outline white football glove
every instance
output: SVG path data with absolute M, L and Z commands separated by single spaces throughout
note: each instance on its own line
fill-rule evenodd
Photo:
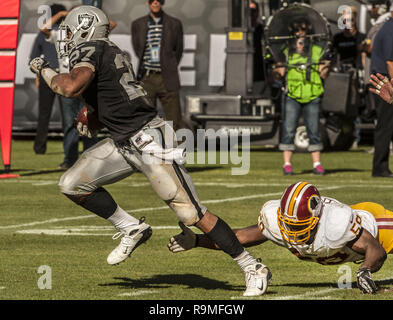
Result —
M 81 136 L 85 136 L 89 138 L 92 138 L 95 134 L 95 132 L 94 132 L 88 128 L 89 127 L 81 122 L 78 122 L 76 127 L 78 132 Z
M 168 247 L 171 252 L 175 253 L 192 249 L 192 248 L 196 247 L 197 240 L 197 236 L 191 229 L 186 226 L 181 222 L 178 223 L 183 232 L 179 234 L 172 237 L 171 238 L 169 244 L 168 242 Z
M 33 59 L 29 62 L 30 70 L 40 76 L 42 69 L 49 66 L 49 62 L 46 61 L 40 57 L 37 57 Z
M 371 276 L 371 274 L 370 269 L 366 268 L 362 268 L 357 271 L 357 283 L 358 287 L 363 293 L 368 294 L 376 294 L 377 290 L 377 287 Z

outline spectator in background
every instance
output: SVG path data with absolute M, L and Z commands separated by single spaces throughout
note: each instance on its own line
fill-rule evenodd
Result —
M 390 143 L 393 136 L 393 109 L 391 105 L 379 97 L 376 97 L 377 122 L 374 134 L 374 152 L 372 172 L 372 177 L 384 177 L 393 178 L 393 174 L 389 169 Z M 393 77 L 393 11 L 390 18 L 383 25 L 375 36 L 371 53 L 371 73 L 374 74 L 379 73 L 392 79 Z
M 139 59 L 138 79 L 144 83 L 144 88 L 155 105 L 158 98 L 161 102 L 165 115 L 166 121 L 173 121 L 173 127 L 175 130 L 184 127 L 182 118 L 179 92 L 180 88 L 180 81 L 178 72 L 178 68 L 183 52 L 183 27 L 181 21 L 167 14 L 162 10 L 165 0 L 148 0 L 147 4 L 150 10 L 149 14 L 134 21 L 131 26 L 132 42 L 133 47 L 136 54 Z
M 286 89 L 282 98 L 282 135 L 279 148 L 283 153 L 283 161 L 284 159 L 283 171 L 284 175 L 293 175 L 291 160 L 295 150 L 294 139 L 300 115 L 303 114 L 303 118 L 305 123 L 309 140 L 309 145 L 308 150 L 311 154 L 313 165 L 313 173 L 316 175 L 324 175 L 325 171 L 321 164 L 320 152 L 323 148 L 320 135 L 320 110 L 321 96 L 324 91 L 322 79 L 327 77 L 329 69 L 329 62 L 320 60 L 324 53 L 321 47 L 310 42 L 310 38 L 305 37 L 308 34 L 313 34 L 313 29 L 311 23 L 305 18 L 299 18 L 289 23 L 289 32 L 294 38 L 290 45 L 283 48 L 283 52 L 288 62 L 287 66 L 278 63 L 273 71 L 273 73 L 276 79 L 285 78 Z M 299 68 L 298 65 L 303 65 L 308 66 L 305 68 Z
M 94 6 L 98 8 L 102 9 L 102 0 L 82 0 L 82 4 L 85 5 L 89 5 Z
M 36 154 L 46 154 L 47 140 L 49 123 L 56 95 L 41 78 L 37 74 L 36 79 L 36 86 L 38 89 L 38 118 L 35 141 L 34 142 L 34 150 Z M 59 65 L 55 45 L 45 40 L 45 35 L 40 31 L 35 40 L 30 56 L 30 60 L 40 56 L 44 58 L 54 70 L 59 70 Z M 50 6 L 52 16 L 56 15 L 58 12 L 66 10 L 64 6 L 60 4 L 54 4 Z
M 269 0 L 269 7 L 270 15 L 274 14 L 280 7 L 280 0 Z
M 362 44 L 366 37 L 366 35 L 358 31 L 357 24 L 357 12 L 356 7 L 350 7 L 351 12 L 349 13 L 344 12 L 344 15 L 348 14 L 351 19 L 350 27 L 346 28 L 341 32 L 335 34 L 333 38 L 332 45 L 338 55 L 340 63 L 350 65 L 355 68 L 364 68 L 364 61 L 366 54 L 361 50 Z
M 251 0 L 249 6 L 250 6 L 251 26 L 253 29 L 253 46 L 254 50 L 253 61 L 254 68 L 253 69 L 253 81 L 256 82 L 265 80 L 264 68 L 263 63 L 264 63 L 263 58 L 262 46 L 263 26 L 259 18 L 259 5 L 253 0 Z
M 390 6 L 389 11 L 385 11 L 386 4 L 381 9 L 379 5 L 374 5 L 370 11 L 370 14 L 372 18 L 372 26 L 368 32 L 365 39 L 362 44 L 362 50 L 366 53 L 365 66 L 365 82 L 368 83 L 370 79 L 371 57 L 372 48 L 375 37 L 377 33 L 383 25 L 391 16 L 391 11 L 393 11 L 393 6 Z
M 389 0 L 386 1 L 378 3 L 373 3 L 369 11 L 370 18 L 370 22 L 372 26 L 376 25 L 376 24 L 380 23 L 381 19 L 384 19 L 383 15 L 384 16 L 388 15 L 389 13 L 388 11 L 391 4 Z
M 370 20 L 372 27 L 368 31 L 365 39 L 362 44 L 362 49 L 366 54 L 364 70 L 364 74 L 365 76 L 364 81 L 366 85 L 365 92 L 366 96 L 366 100 L 365 105 L 366 108 L 363 114 L 363 118 L 367 121 L 373 120 L 376 124 L 375 116 L 376 118 L 376 96 L 368 90 L 370 86 L 369 83 L 370 79 L 371 63 L 371 57 L 372 47 L 374 42 L 375 36 L 380 29 L 383 25 L 391 16 L 390 10 L 391 12 L 393 10 L 393 6 L 388 5 L 391 2 L 386 2 L 386 4 L 377 4 L 373 5 L 370 11 L 371 21 Z M 370 153 L 374 153 L 374 146 L 366 152 Z M 392 149 L 392 146 L 389 147 Z
M 60 100 L 63 123 L 63 132 L 64 136 L 63 140 L 64 158 L 63 162 L 59 165 L 59 169 L 63 169 L 65 170 L 71 167 L 77 160 L 79 156 L 79 140 L 80 142 L 79 134 L 75 126 L 75 120 L 78 114 L 83 107 L 82 101 L 76 98 L 67 98 L 63 96 L 59 96 Z M 59 40 L 58 27 L 67 15 L 68 11 L 64 10 L 57 13 L 41 28 L 41 32 L 45 33 L 46 41 L 55 45 L 57 40 Z M 69 73 L 69 60 L 67 56 L 63 58 L 59 58 L 59 73 Z M 83 149 L 84 151 L 94 145 L 98 141 L 97 137 L 88 138 L 87 136 L 83 136 L 81 139 L 83 143 Z
M 351 91 L 350 104 L 357 114 L 354 122 L 355 125 L 361 122 L 358 108 L 362 105 L 361 100 L 360 92 L 364 89 L 362 84 L 364 83 L 364 71 L 366 59 L 366 53 L 363 49 L 363 45 L 366 35 L 358 31 L 357 22 L 357 11 L 356 7 L 352 6 L 350 8 L 350 12 L 344 12 L 344 17 L 347 21 L 346 28 L 342 31 L 334 35 L 332 43 L 332 46 L 335 52 L 337 60 L 337 65 L 336 65 L 341 72 L 352 74 L 351 83 Z M 356 149 L 360 141 L 360 130 L 355 128 L 355 140 L 351 148 Z

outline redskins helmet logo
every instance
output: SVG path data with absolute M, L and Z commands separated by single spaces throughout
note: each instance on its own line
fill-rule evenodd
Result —
M 81 24 L 81 29 L 85 31 L 89 29 L 92 25 L 94 21 L 94 16 L 90 14 L 84 13 L 86 14 L 82 14 L 78 15 L 78 22 L 80 26 Z

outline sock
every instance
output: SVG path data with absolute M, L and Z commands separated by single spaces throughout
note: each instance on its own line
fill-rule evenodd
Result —
M 250 265 L 253 264 L 257 263 L 257 260 L 251 256 L 247 250 L 244 250 L 240 255 L 233 259 L 238 263 L 238 264 L 240 268 L 244 271 L 245 271 L 245 268 Z
M 206 234 L 209 239 L 213 242 L 217 244 L 224 252 L 230 255 L 233 259 L 237 257 L 244 251 L 244 247 L 242 246 L 234 233 L 227 223 L 218 217 L 218 219 L 214 227 Z
M 66 196 L 77 204 L 103 218 L 106 219 L 112 215 L 116 211 L 117 207 L 116 203 L 112 197 L 104 188 L 100 187 L 91 193 L 87 195 L 78 196 L 65 194 Z
M 124 210 L 118 206 L 115 212 L 109 217 L 106 219 L 109 221 L 115 226 L 115 228 L 121 231 L 128 229 L 130 226 L 137 225 L 139 224 L 139 220 L 135 218 L 129 214 Z
M 291 166 L 291 162 L 285 162 L 283 166 L 284 167 L 287 165 Z
M 321 165 L 321 162 L 314 162 L 313 164 L 313 168 L 315 168 L 319 165 Z

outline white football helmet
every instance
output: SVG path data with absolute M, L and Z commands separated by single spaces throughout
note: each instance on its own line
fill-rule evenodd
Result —
M 69 55 L 70 51 L 81 43 L 93 40 L 105 40 L 108 38 L 109 30 L 109 19 L 103 11 L 93 6 L 83 6 L 83 5 L 75 8 L 69 12 L 64 20 L 59 26 L 60 38 L 57 42 L 57 48 L 58 56 L 62 58 Z

